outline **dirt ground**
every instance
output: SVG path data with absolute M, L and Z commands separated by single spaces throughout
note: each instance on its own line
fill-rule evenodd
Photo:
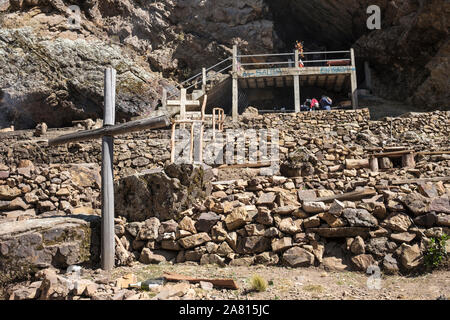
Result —
M 239 290 L 218 290 L 214 289 L 198 296 L 199 299 L 226 300 L 334 300 L 434 300 L 438 298 L 450 298 L 450 270 L 440 270 L 416 276 L 381 275 L 379 289 L 369 289 L 374 287 L 369 275 L 357 272 L 325 271 L 319 268 L 296 268 L 256 266 L 246 267 L 221 267 L 209 265 L 203 266 L 188 264 L 176 264 L 144 265 L 139 263 L 132 267 L 125 267 L 117 268 L 107 275 L 111 280 L 131 272 L 135 274 L 139 280 L 161 277 L 165 271 L 178 273 L 191 276 L 206 278 L 233 278 L 238 284 Z M 250 278 L 254 275 L 258 275 L 267 280 L 269 284 L 266 291 L 262 292 L 251 291 Z M 152 293 L 148 293 L 151 298 Z

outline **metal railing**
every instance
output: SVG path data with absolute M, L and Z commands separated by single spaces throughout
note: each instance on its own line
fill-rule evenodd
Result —
M 179 84 L 174 89 L 168 90 L 168 99 L 178 96 L 179 94 L 178 90 L 182 88 L 189 90 L 193 88 L 196 88 L 199 84 L 206 85 L 208 81 L 215 77 L 217 74 L 222 73 L 228 69 L 232 67 L 232 64 L 228 65 L 225 67 L 217 71 L 212 75 L 208 75 L 208 72 L 214 69 L 228 61 L 232 59 L 232 57 L 229 57 L 219 62 L 214 65 L 207 68 L 203 68 L 202 71 L 189 78 L 185 80 Z
M 330 66 L 339 63 L 342 65 L 351 65 L 351 51 L 332 51 L 310 52 L 304 52 L 301 54 L 295 51 L 292 53 L 258 54 L 236 55 L 237 68 L 253 66 L 254 69 L 278 66 L 296 67 L 296 61 L 301 62 L 305 67 L 316 66 Z M 316 56 L 311 59 L 307 56 L 312 56 L 312 55 Z M 343 58 L 339 56 L 343 54 Z
M 229 57 L 207 68 L 203 68 L 202 71 L 194 75 L 180 83 L 174 88 L 167 90 L 167 99 L 171 99 L 179 96 L 179 90 L 183 88 L 187 90 L 196 89 L 200 84 L 204 90 L 207 83 L 220 74 L 231 68 L 234 71 L 244 70 L 248 67 L 252 67 L 251 69 L 273 68 L 280 67 L 298 67 L 300 63 L 305 67 L 315 67 L 341 65 L 352 65 L 351 54 L 351 50 L 347 51 L 328 51 L 306 52 L 300 54 L 297 50 L 290 53 L 249 54 L 239 54 L 235 53 L 232 57 Z M 231 60 L 233 62 L 212 74 L 208 75 L 209 72 Z M 311 60 L 308 56 L 314 56 Z M 338 56 L 343 55 L 343 57 Z

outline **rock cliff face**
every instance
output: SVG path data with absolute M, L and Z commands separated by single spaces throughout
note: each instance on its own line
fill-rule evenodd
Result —
M 46 121 L 50 127 L 68 125 L 71 120 L 102 116 L 103 69 L 110 65 L 118 69 L 118 120 L 144 113 L 156 106 L 163 86 L 170 88 L 173 83 L 167 79 L 180 80 L 229 56 L 232 44 L 237 42 L 242 52 L 269 52 L 291 50 L 295 41 L 304 39 L 307 49 L 347 49 L 356 42 L 357 58 L 369 61 L 374 73 L 374 93 L 383 97 L 409 101 L 427 108 L 448 108 L 448 25 L 447 18 L 450 4 L 444 0 L 421 1 L 353 0 L 270 1 L 256 0 L 204 0 L 168 0 L 152 1 L 130 0 L 100 0 L 78 1 L 48 0 L 1 0 L 0 5 L 0 61 L 3 66 L 0 70 L 0 126 L 8 126 L 12 123 L 18 128 L 33 127 L 37 122 Z M 366 7 L 371 4 L 378 4 L 382 10 L 382 30 L 369 31 L 366 27 Z M 68 8 L 72 5 L 79 5 L 80 18 Z M 72 21 L 79 21 L 79 27 L 74 28 Z
M 355 47 L 360 58 L 367 59 L 373 67 L 374 89 L 375 93 L 385 97 L 392 97 L 398 100 L 405 100 L 426 110 L 435 109 L 448 110 L 450 106 L 449 102 L 450 96 L 448 74 L 450 67 L 449 21 L 450 3 L 444 0 L 435 0 L 425 1 L 414 0 L 410 1 L 374 1 L 381 3 L 383 10 L 382 29 L 364 35 L 356 42 Z

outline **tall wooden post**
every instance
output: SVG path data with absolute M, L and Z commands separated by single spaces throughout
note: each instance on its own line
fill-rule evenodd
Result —
M 402 167 L 409 168 L 414 168 L 415 166 L 415 162 L 414 153 L 409 153 L 402 156 Z
M 187 90 L 183 88 L 180 91 L 180 120 L 186 120 L 186 108 L 187 94 Z M 185 125 L 184 123 L 180 125 L 181 129 L 185 129 Z
M 369 160 L 369 162 L 370 168 L 372 172 L 377 172 L 379 171 L 378 158 L 374 157 L 371 157 Z
M 351 83 L 352 105 L 354 110 L 358 109 L 358 104 L 357 85 L 357 81 L 356 66 L 355 59 L 354 50 L 355 49 L 351 48 L 351 69 L 352 67 L 351 74 Z
M 300 112 L 300 86 L 299 75 L 295 75 L 293 76 L 294 80 L 294 95 L 295 111 L 296 113 Z M 295 50 L 295 68 L 299 68 L 299 51 L 297 50 Z
M 101 251 L 101 262 L 103 270 L 110 270 L 114 267 L 115 251 L 114 226 L 114 198 L 113 175 L 113 136 L 104 136 L 102 139 L 102 168 L 101 172 L 102 176 L 102 228 Z M 116 70 L 110 68 L 105 69 L 104 88 L 104 118 L 103 127 L 107 126 L 114 125 L 115 119 L 115 92 Z
M 237 122 L 238 120 L 238 86 L 237 59 L 237 45 L 233 45 L 232 69 L 232 118 L 233 122 Z
M 206 68 L 202 68 L 202 89 L 203 93 L 206 93 L 206 81 L 207 83 L 206 74 Z

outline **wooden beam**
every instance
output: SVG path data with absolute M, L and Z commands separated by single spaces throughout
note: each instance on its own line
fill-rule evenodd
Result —
M 238 50 L 237 49 L 237 45 L 233 45 L 232 69 L 232 120 L 234 123 L 238 122 L 238 117 L 239 113 L 238 108 L 238 65 L 237 54 Z
M 403 150 L 401 151 L 397 151 L 381 153 L 377 153 L 369 156 L 378 157 L 400 157 L 404 155 L 405 154 L 413 153 L 415 151 L 411 150 Z
M 70 142 L 76 142 L 99 138 L 100 138 L 106 135 L 109 136 L 113 136 L 148 129 L 155 129 L 162 128 L 166 127 L 170 125 L 170 120 L 165 116 L 159 116 L 159 117 L 144 119 L 140 119 L 128 122 L 121 124 L 106 126 L 98 129 L 81 131 L 61 136 L 48 140 L 48 145 L 51 146 L 69 143 Z
M 447 177 L 441 177 L 427 178 L 407 179 L 392 181 L 393 186 L 394 185 L 409 184 L 416 184 L 430 182 L 449 181 L 450 181 L 450 176 L 445 176 Z
M 446 154 L 450 154 L 450 151 L 432 151 L 428 152 L 418 152 L 415 154 L 420 155 L 437 155 Z
M 365 168 L 369 168 L 369 160 L 367 159 L 346 159 L 345 161 L 346 169 L 356 169 Z
M 247 163 L 236 164 L 232 164 L 230 165 L 224 164 L 219 166 L 218 169 L 222 169 L 241 168 L 256 168 L 267 167 L 271 166 L 271 165 L 273 161 L 268 161 L 266 162 Z
M 185 102 L 185 106 L 199 106 L 200 104 L 201 103 L 197 100 L 186 100 Z M 180 100 L 167 100 L 167 105 L 172 106 L 180 106 Z
M 102 143 L 101 190 L 102 197 L 101 238 L 101 259 L 102 269 L 106 270 L 110 270 L 114 268 L 115 256 L 114 208 L 113 161 L 113 154 L 114 140 L 113 136 L 102 136 Z M 104 118 L 103 127 L 114 125 L 115 115 L 115 79 L 116 71 L 110 67 L 105 70 L 104 91 Z
M 236 290 L 238 287 L 237 283 L 232 279 L 215 279 L 195 278 L 191 277 L 173 273 L 165 272 L 162 276 L 168 281 L 186 281 L 194 283 L 197 283 L 202 281 L 207 282 L 209 282 L 213 284 L 213 286 L 220 288 L 224 288 Z
M 352 65 L 351 78 L 351 90 L 352 102 L 353 110 L 356 110 L 358 107 L 358 102 L 357 85 L 357 81 L 356 66 L 354 50 L 355 49 L 351 48 L 351 61 Z
M 364 198 L 373 196 L 377 194 L 376 190 L 369 188 L 364 188 L 366 189 L 336 195 L 324 197 L 313 199 L 307 201 L 322 202 L 331 202 L 335 200 L 346 201 L 346 200 L 353 201 L 360 200 Z

